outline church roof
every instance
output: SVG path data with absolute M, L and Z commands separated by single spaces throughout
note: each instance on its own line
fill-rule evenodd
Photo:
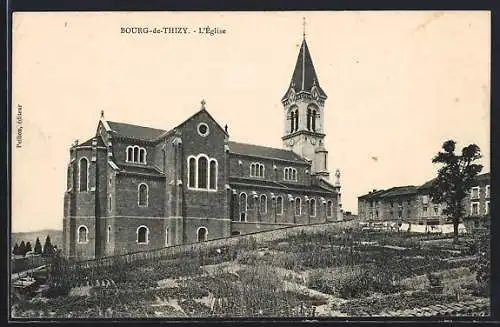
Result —
M 289 90 L 292 86 L 297 93 L 302 91 L 311 92 L 313 86 L 316 86 L 318 91 L 319 95 L 326 98 L 326 93 L 322 89 L 319 84 L 319 82 L 308 47 L 305 38 L 302 43 L 295 67 L 292 77 L 291 82 L 286 94 L 283 96 L 282 100 L 287 98 Z
M 267 180 L 263 180 L 247 178 L 234 177 L 230 177 L 230 185 L 233 186 L 249 188 L 254 187 L 269 188 L 283 190 L 292 192 L 296 191 L 301 192 L 307 192 L 332 193 L 332 191 L 322 187 L 318 185 L 313 185 L 295 184 L 278 182 Z
M 121 137 L 130 138 L 151 141 L 155 139 L 162 134 L 166 132 L 166 130 L 146 127 L 124 123 L 108 121 L 109 127 Z
M 297 162 L 306 163 L 307 161 L 303 158 L 297 154 L 292 151 L 283 149 L 269 147 L 243 143 L 229 141 L 229 145 L 230 151 L 232 153 L 246 155 L 250 156 L 263 157 L 271 159 L 279 159 L 289 161 L 293 161 Z
M 82 143 L 77 145 L 78 146 L 92 146 L 92 142 L 94 138 L 94 137 Z M 101 138 L 99 137 L 96 138 L 97 142 L 97 146 L 105 146 L 105 145 Z

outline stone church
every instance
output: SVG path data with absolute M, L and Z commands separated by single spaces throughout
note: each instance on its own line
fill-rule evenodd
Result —
M 341 220 L 340 174 L 337 169 L 332 184 L 328 167 L 324 125 L 326 94 L 320 85 L 305 38 L 303 39 L 288 90 L 282 98 L 284 123 L 283 148 L 274 148 L 231 141 L 227 129 L 217 123 L 202 103 L 201 109 L 174 128 L 165 130 L 106 120 L 102 111 L 94 137 L 82 143 L 75 142 L 70 149 L 70 160 L 67 170 L 67 189 L 64 197 L 63 240 L 65 256 L 79 260 L 215 239 L 297 225 L 327 222 Z

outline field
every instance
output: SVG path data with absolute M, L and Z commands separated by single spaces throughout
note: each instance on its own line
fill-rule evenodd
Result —
M 338 234 L 325 232 L 303 233 L 268 242 L 244 241 L 232 247 L 223 247 L 208 251 L 200 251 L 167 260 L 125 262 L 118 260 L 110 267 L 103 267 L 71 272 L 63 272 L 48 294 L 24 300 L 15 300 L 12 309 L 12 317 L 63 318 L 125 318 L 232 317 L 332 317 L 388 315 L 392 312 L 424 307 L 468 302 L 488 298 L 488 260 L 483 243 L 475 239 L 463 240 L 460 245 L 453 245 L 450 238 L 394 232 L 378 232 L 346 229 Z

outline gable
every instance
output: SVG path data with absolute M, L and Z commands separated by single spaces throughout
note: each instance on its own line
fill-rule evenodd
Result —
M 179 128 L 184 128 L 188 125 L 189 125 L 195 121 L 203 121 L 208 124 L 212 125 L 226 136 L 228 136 L 227 132 L 220 125 L 207 110 L 203 108 L 188 118 L 183 122 L 176 127 Z

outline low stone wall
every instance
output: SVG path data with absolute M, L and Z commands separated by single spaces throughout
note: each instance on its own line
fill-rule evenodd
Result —
M 193 252 L 206 251 L 223 247 L 233 247 L 239 244 L 247 242 L 252 242 L 261 243 L 279 239 L 283 239 L 301 233 L 310 233 L 327 231 L 333 233 L 338 233 L 344 228 L 352 227 L 357 222 L 349 221 L 335 222 L 285 227 L 269 231 L 260 232 L 234 236 L 195 243 L 166 247 L 138 252 L 106 257 L 83 261 L 72 262 L 69 266 L 84 268 L 89 268 L 97 266 L 108 266 L 113 264 L 117 259 L 127 263 L 137 261 L 166 259 L 178 257 L 184 255 L 188 255 Z

